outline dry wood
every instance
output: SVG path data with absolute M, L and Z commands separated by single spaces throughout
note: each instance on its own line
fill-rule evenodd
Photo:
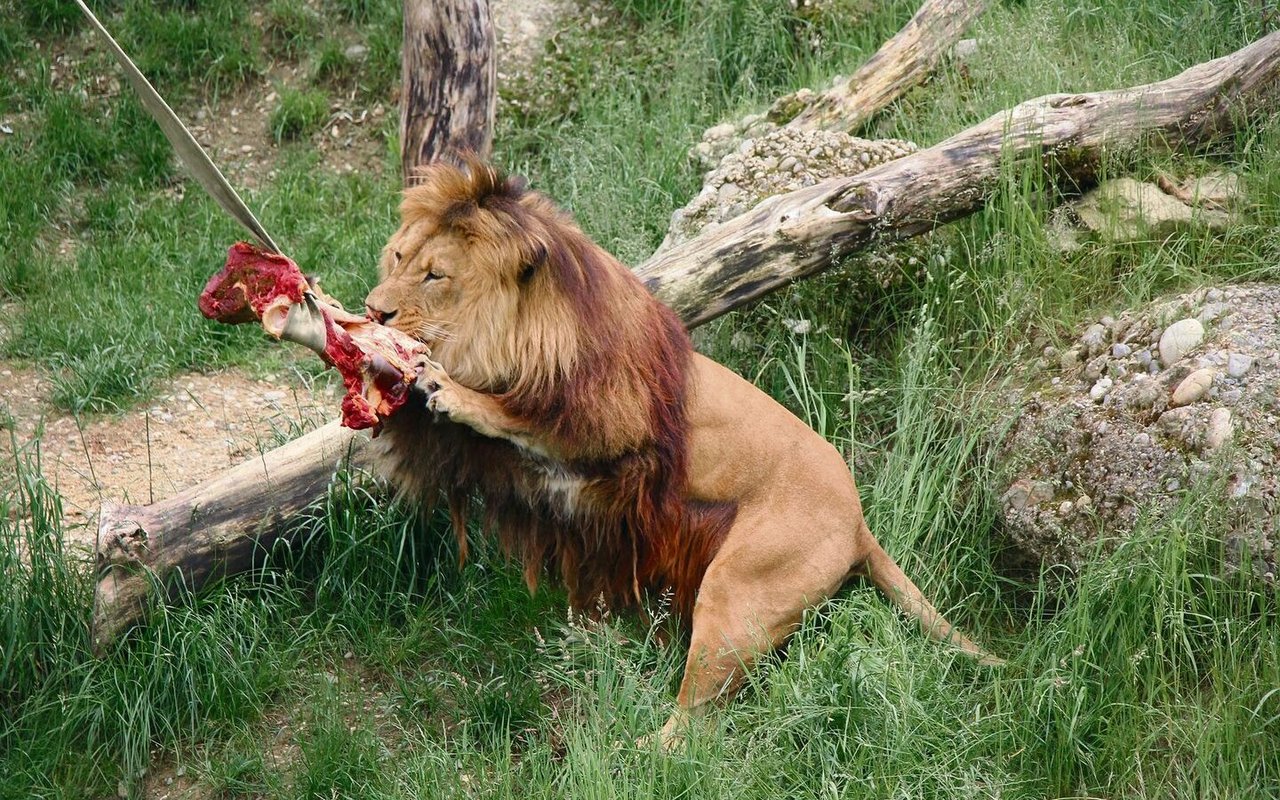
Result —
M 815 128 L 853 132 L 908 90 L 923 82 L 968 27 L 986 8 L 988 0 L 926 0 L 907 24 L 849 78 L 819 95 L 813 103 L 788 123 L 789 127 Z
M 1103 157 L 1147 142 L 1168 147 L 1195 147 L 1234 127 L 1245 116 L 1274 100 L 1280 69 L 1280 32 L 1273 33 L 1230 55 L 1194 67 L 1166 81 L 1120 90 L 1093 93 L 1049 95 L 1022 103 L 936 145 L 849 178 L 835 178 L 801 190 L 766 199 L 750 211 L 683 244 L 663 251 L 636 269 L 651 291 L 668 303 L 691 325 L 701 324 L 787 284 L 820 271 L 873 244 L 917 236 L 982 207 L 1002 170 L 1016 164 L 1041 163 L 1053 178 L 1086 181 Z
M 495 36 L 487 0 L 404 0 L 404 36 L 402 56 L 401 139 L 402 172 L 407 185 L 418 166 L 451 152 L 468 151 L 487 158 L 491 150 L 496 99 L 496 60 L 493 56 Z
M 100 515 L 97 561 L 100 577 L 95 594 L 92 645 L 100 653 L 142 616 L 155 590 L 171 595 L 184 588 L 195 590 L 217 578 L 246 571 L 286 533 L 288 519 L 321 497 L 335 471 L 360 450 L 365 437 L 334 422 L 294 441 L 221 473 L 217 477 L 168 499 L 145 506 L 104 503 Z
M 1005 164 L 1037 162 L 1056 176 L 1077 180 L 1089 174 L 1105 154 L 1154 140 L 1168 146 L 1193 146 L 1206 142 L 1273 100 L 1280 69 L 1279 31 L 1231 55 L 1198 66 L 1164 82 L 1119 91 L 1053 95 L 1023 103 L 932 147 L 848 179 L 838 179 L 766 200 L 746 214 L 646 262 L 636 270 L 654 293 L 693 327 L 801 277 L 812 275 L 871 243 L 913 237 L 981 208 Z M 333 449 L 359 451 L 363 441 L 334 424 L 168 500 L 145 507 L 107 506 L 101 514 L 103 576 L 97 588 L 94 646 L 101 648 L 142 616 L 151 585 L 170 587 L 177 581 L 194 590 L 212 576 L 232 574 L 282 532 L 280 521 L 324 493 L 336 462 Z

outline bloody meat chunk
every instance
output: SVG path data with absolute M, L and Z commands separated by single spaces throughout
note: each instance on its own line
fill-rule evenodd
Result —
M 341 374 L 347 393 L 341 404 L 343 425 L 353 429 L 375 428 L 406 401 L 416 375 L 415 362 L 428 352 L 423 344 L 401 332 L 373 322 L 367 316 L 350 314 L 312 285 L 289 257 L 268 252 L 242 241 L 230 247 L 225 268 L 208 281 L 198 303 L 205 317 L 231 325 L 258 320 L 269 334 L 306 345 Z

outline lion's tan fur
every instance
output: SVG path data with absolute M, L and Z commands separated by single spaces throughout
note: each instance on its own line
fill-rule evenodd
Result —
M 931 633 L 983 658 L 985 654 L 944 620 L 870 535 L 848 467 L 832 446 L 751 384 L 692 351 L 682 326 L 624 267 L 592 242 L 547 199 L 474 160 L 461 168 L 436 163 L 404 197 L 401 225 L 383 252 L 380 284 L 368 296 L 371 312 L 431 344 L 435 361 L 419 381 L 431 393 L 427 408 L 403 410 L 387 422 L 381 441 L 386 470 L 404 490 L 428 500 L 443 491 L 460 528 L 470 499 L 483 500 L 485 518 L 508 552 L 523 560 L 531 585 L 544 567 L 559 572 L 578 606 L 602 596 L 614 605 L 638 602 L 644 590 L 673 590 L 678 609 L 692 622 L 691 647 L 678 702 L 684 714 L 737 687 L 744 664 L 785 640 L 806 609 L 828 597 L 853 574 L 866 574 Z M 679 712 L 664 731 L 674 736 Z

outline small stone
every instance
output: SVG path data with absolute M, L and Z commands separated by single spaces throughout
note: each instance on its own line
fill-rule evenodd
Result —
M 1081 494 L 1076 501 L 1076 507 L 1082 511 L 1092 506 L 1092 498 L 1086 494 Z
M 1094 402 L 1101 402 L 1113 386 L 1113 381 L 1109 378 L 1103 378 L 1099 379 L 1090 390 L 1089 393 Z
M 971 38 L 968 38 L 957 41 L 953 48 L 953 56 L 958 60 L 965 60 L 971 57 L 977 53 L 979 47 L 977 39 Z
M 1160 337 L 1159 348 L 1161 361 L 1167 366 L 1172 366 L 1182 359 L 1189 351 L 1199 345 L 1203 339 L 1205 331 L 1200 321 L 1191 318 L 1187 318 L 1174 323 L 1167 328 Z
M 1052 358 L 1057 357 L 1058 353 L 1057 349 L 1052 346 L 1047 346 L 1043 349 L 1042 353 L 1045 358 Z
M 1106 327 L 1100 324 L 1094 324 L 1089 327 L 1081 338 L 1080 343 L 1086 347 L 1090 355 L 1094 355 L 1102 350 L 1107 337 L 1107 331 Z
M 1219 289 L 1215 288 L 1210 288 L 1206 294 L 1206 300 L 1210 302 L 1216 302 L 1222 300 L 1223 296 L 1223 292 Z
M 727 201 L 741 194 L 741 190 L 739 186 L 731 182 L 726 182 L 719 187 L 717 194 L 720 201 Z
M 1133 441 L 1135 446 L 1143 448 L 1149 447 L 1151 444 L 1151 439 L 1149 434 L 1143 432 L 1135 435 Z
M 348 61 L 357 62 L 363 61 L 367 56 L 369 51 L 367 46 L 359 44 L 354 44 L 344 49 L 344 56 Z
M 1066 516 L 1070 514 L 1074 508 L 1073 502 L 1068 500 L 1061 503 L 1058 510 L 1059 516 Z
M 795 156 L 787 156 L 779 163 L 778 170 L 783 172 L 790 171 L 796 166 L 797 160 Z
M 1214 410 L 1210 417 L 1205 438 L 1205 450 L 1212 451 L 1218 449 L 1231 438 L 1233 426 L 1231 412 L 1226 408 L 1221 407 Z
M 1115 343 L 1111 349 L 1111 355 L 1115 358 L 1124 358 L 1130 355 L 1132 351 L 1131 347 L 1124 343 Z
M 1178 479 L 1174 478 L 1167 481 L 1165 485 L 1165 491 L 1170 493 L 1175 492 L 1181 489 L 1181 483 Z
M 1145 368 L 1152 363 L 1152 355 L 1149 349 L 1144 349 L 1137 352 L 1135 357 L 1139 364 Z
M 1193 372 L 1183 379 L 1173 391 L 1170 400 L 1170 406 L 1177 407 L 1188 405 L 1202 398 L 1212 385 L 1215 375 L 1214 369 L 1209 368 L 1202 368 Z
M 1003 504 L 1016 510 L 1022 510 L 1030 506 L 1035 506 L 1052 499 L 1054 493 L 1052 484 L 1045 481 L 1034 481 L 1026 478 L 1022 478 L 1015 482 L 1004 494 L 1001 499 Z
M 1242 377 L 1249 371 L 1253 364 L 1254 358 L 1245 354 L 1235 353 L 1230 353 L 1228 357 L 1227 368 L 1227 372 L 1230 377 L 1238 379 Z

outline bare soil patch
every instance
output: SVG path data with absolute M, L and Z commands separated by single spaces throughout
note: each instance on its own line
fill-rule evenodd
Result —
M 312 388 L 275 379 L 256 379 L 234 371 L 183 375 L 170 379 L 148 406 L 108 417 L 78 418 L 56 409 L 43 399 L 49 392 L 37 369 L 0 361 L 0 420 L 14 435 L 0 437 L 0 486 L 14 476 L 14 443 L 20 453 L 33 458 L 38 451 L 41 471 L 48 484 L 60 494 L 68 542 L 93 550 L 98 509 L 104 499 L 144 504 L 163 499 L 308 430 L 335 414 L 340 395 L 335 385 Z

